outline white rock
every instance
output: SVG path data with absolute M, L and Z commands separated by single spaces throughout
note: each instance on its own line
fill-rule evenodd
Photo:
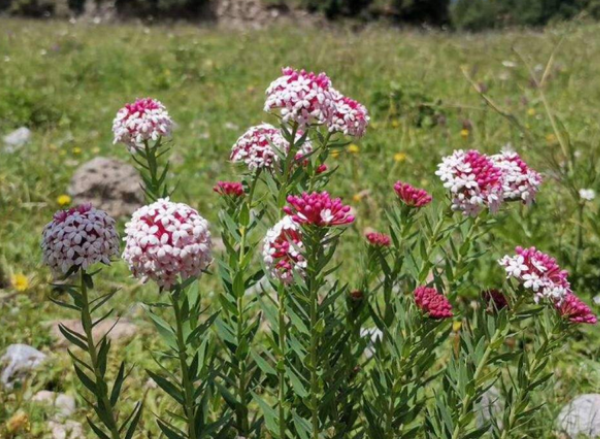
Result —
M 491 387 L 483 394 L 481 400 L 476 407 L 476 420 L 478 428 L 481 428 L 486 422 L 491 420 L 492 418 L 496 420 L 499 428 L 502 429 L 503 425 L 501 418 L 504 410 L 505 403 L 499 391 L 496 387 Z
M 565 406 L 558 415 L 557 422 L 559 430 L 569 435 L 572 439 L 576 439 L 580 435 L 584 435 L 593 438 L 600 437 L 600 394 L 584 394 L 578 396 Z
M 52 439 L 80 439 L 85 438 L 82 425 L 80 423 L 72 421 L 66 421 L 65 423 L 61 423 L 54 421 L 50 421 L 48 425 L 52 433 Z
M 8 347 L 5 354 L 0 359 L 0 364 L 5 365 L 3 372 L 0 376 L 0 380 L 7 389 L 13 389 L 15 382 L 27 375 L 30 371 L 39 366 L 46 358 L 45 354 L 30 346 L 23 344 L 13 344 Z
M 67 418 L 73 415 L 76 409 L 76 403 L 74 398 L 65 394 L 43 390 L 37 393 L 33 396 L 32 401 L 53 405 L 57 412 L 57 417 Z
M 31 131 L 25 127 L 21 127 L 16 130 L 3 137 L 6 152 L 12 153 L 16 151 L 25 145 L 30 140 L 31 136 Z

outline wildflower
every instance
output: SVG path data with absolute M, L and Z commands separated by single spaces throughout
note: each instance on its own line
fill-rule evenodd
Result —
M 321 165 L 317 167 L 316 172 L 317 175 L 326 172 L 328 170 L 328 166 L 325 164 L 321 164 Z
M 230 159 L 235 163 L 243 163 L 252 171 L 260 169 L 269 169 L 273 167 L 273 164 L 279 161 L 280 155 L 287 155 L 291 146 L 279 130 L 270 124 L 261 124 L 247 130 L 236 142 L 232 148 Z M 312 150 L 312 144 L 307 138 L 302 145 L 299 153 L 304 154 L 309 154 Z M 298 131 L 296 135 L 296 142 L 303 136 L 302 131 Z
M 518 246 L 515 251 L 517 255 L 511 256 L 505 255 L 498 263 L 504 267 L 507 274 L 507 278 L 514 278 L 526 289 L 533 291 L 536 304 L 541 299 L 549 299 L 555 302 L 561 303 L 566 296 L 570 293 L 570 285 L 567 278 L 568 272 L 560 268 L 555 259 L 539 251 L 534 247 L 526 249 Z
M 536 114 L 536 110 L 533 108 L 529 108 L 527 111 L 527 115 L 530 116 L 535 116 Z
M 351 206 L 343 205 L 340 198 L 331 199 L 330 195 L 326 192 L 308 194 L 306 192 L 299 196 L 290 196 L 286 199 L 290 205 L 283 208 L 285 213 L 291 216 L 294 221 L 299 224 L 307 224 L 319 227 L 339 226 L 349 224 L 354 222 L 354 216 L 350 214 Z
M 439 165 L 436 173 L 444 183 L 444 187 L 448 188 L 452 195 L 452 206 L 454 210 L 462 211 L 465 215 L 476 216 L 484 207 L 488 207 L 492 213 L 497 212 L 503 199 L 503 172 L 490 158 L 474 150 L 466 152 L 459 150 L 449 156 L 445 157 Z
M 597 318 L 586 304 L 573 293 L 568 293 L 565 298 L 561 303 L 557 303 L 556 306 L 561 316 L 573 323 L 593 324 L 597 324 Z
M 135 100 L 134 104 L 126 104 L 123 108 L 119 110 L 113 122 L 114 143 L 124 143 L 131 153 L 144 148 L 144 142 L 151 140 L 156 142 L 159 138 L 170 136 L 173 126 L 173 122 L 163 104 L 157 100 L 149 98 Z
M 527 165 L 516 152 L 509 152 L 507 151 L 493 156 L 491 158 L 495 166 L 502 170 L 502 179 L 503 193 L 502 197 L 504 201 L 513 201 L 520 200 L 529 206 L 534 200 L 542 181 L 541 175 L 537 172 L 531 169 Z
M 264 239 L 263 248 L 263 260 L 268 271 L 271 276 L 278 279 L 286 284 L 290 284 L 293 281 L 294 273 L 303 277 L 307 265 L 302 253 L 303 246 L 302 239 L 302 233 L 299 226 L 294 222 L 290 216 L 286 216 L 268 231 Z
M 118 236 L 115 227 L 115 220 L 104 211 L 96 209 L 90 204 L 85 204 L 66 210 L 55 213 L 53 220 L 44 227 L 42 245 L 44 263 L 56 272 L 67 273 L 74 270 L 85 269 L 99 262 L 109 265 L 111 257 L 118 254 L 119 246 Z
M 343 95 L 331 87 L 330 90 L 334 103 L 334 109 L 329 127 L 329 132 L 341 132 L 346 135 L 359 138 L 364 135 L 370 119 L 366 107 L 358 102 Z
M 370 245 L 377 247 L 389 247 L 391 242 L 391 238 L 383 233 L 371 232 L 365 235 L 367 240 Z
M 244 195 L 244 190 L 242 184 L 239 182 L 220 181 L 214 186 L 213 191 L 222 196 L 228 196 L 234 198 L 240 197 Z
M 364 196 L 360 193 L 356 193 L 358 194 L 353 195 L 353 201 L 357 203 L 361 201 L 363 197 Z
M 95 148 L 92 148 L 91 152 L 93 153 L 91 154 L 98 155 L 101 151 L 102 150 L 98 147 L 94 147 Z
M 350 144 L 348 147 L 348 152 L 352 154 L 358 154 L 360 150 L 360 148 L 355 144 Z
M 582 200 L 587 201 L 593 201 L 595 198 L 596 194 L 594 190 L 592 189 L 580 189 L 579 191 L 579 195 Z
M 462 328 L 462 322 L 458 320 L 452 323 L 452 331 L 455 333 L 459 333 Z
M 407 160 L 407 156 L 405 153 L 399 152 L 395 154 L 394 155 L 394 161 L 398 163 L 402 163 Z
M 125 239 L 126 245 L 123 256 L 134 276 L 144 280 L 153 279 L 161 288 L 170 289 L 177 281 L 178 275 L 183 280 L 194 277 L 199 277 L 208 266 L 211 260 L 211 238 L 208 223 L 196 210 L 183 203 L 174 203 L 167 198 L 161 199 L 150 205 L 142 207 L 134 212 L 131 221 L 126 224 Z
M 464 139 L 468 138 L 470 134 L 470 131 L 467 129 L 462 129 L 460 132 L 461 137 Z
M 451 305 L 447 298 L 436 290 L 436 289 L 423 286 L 415 288 L 414 295 L 417 307 L 434 319 L 440 319 L 451 318 L 453 315 Z
M 396 119 L 392 120 L 391 124 L 393 128 L 398 128 L 400 126 L 400 122 Z
M 397 181 L 394 186 L 394 190 L 402 203 L 410 207 L 420 208 L 425 206 L 431 203 L 432 199 L 431 195 L 423 189 L 416 188 L 409 184 L 401 181 Z
M 340 153 L 339 149 L 333 149 L 330 154 L 332 158 L 336 159 L 339 158 L 340 154 Z
M 506 297 L 500 290 L 494 289 L 483 291 L 482 296 L 484 300 L 487 305 L 488 312 L 493 312 L 498 311 L 508 306 L 508 302 Z
M 57 199 L 58 200 L 56 200 L 59 206 L 63 207 L 71 204 L 72 200 L 70 196 L 65 194 L 58 196 Z
M 78 155 L 82 153 L 82 149 L 79 147 L 74 147 L 72 151 L 74 155 Z
M 353 301 L 357 301 L 358 302 L 364 299 L 364 292 L 360 290 L 355 290 L 349 293 L 350 297 Z
M 16 291 L 18 292 L 22 292 L 26 291 L 29 287 L 29 279 L 24 275 L 19 273 L 12 276 L 11 277 L 11 284 Z
M 331 80 L 323 73 L 317 74 L 303 70 L 295 70 L 288 67 L 281 70 L 283 75 L 271 83 L 266 92 L 267 97 L 264 108 L 266 112 L 280 111 L 283 122 L 288 123 L 295 122 L 301 129 L 314 124 L 321 125 L 330 123 L 336 110 L 335 101 L 331 92 Z
M 29 419 L 27 414 L 22 411 L 18 411 L 10 418 L 6 422 L 6 429 L 9 434 L 13 434 L 21 431 L 29 429 Z
M 549 143 L 555 143 L 557 139 L 555 134 L 554 133 L 550 133 L 546 135 L 546 141 Z

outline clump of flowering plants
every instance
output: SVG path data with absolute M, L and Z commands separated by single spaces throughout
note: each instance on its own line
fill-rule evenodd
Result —
M 164 349 L 154 355 L 158 365 L 147 373 L 173 402 L 166 411 L 155 414 L 160 431 L 169 439 L 230 438 L 373 438 L 511 438 L 528 431 L 532 391 L 547 382 L 546 363 L 576 325 L 597 323 L 594 314 L 576 294 L 559 262 L 536 248 L 519 248 L 495 262 L 491 254 L 499 249 L 490 232 L 499 219 L 517 205 L 532 209 L 543 178 L 514 151 L 489 156 L 477 150 L 457 151 L 442 159 L 437 171 L 447 197 L 400 180 L 388 188 L 388 203 L 378 231 L 361 234 L 356 231 L 357 213 L 328 186 L 337 170 L 327 162 L 330 152 L 367 133 L 369 121 L 367 107 L 335 90 L 328 75 L 287 68 L 267 89 L 264 109 L 273 120 L 250 128 L 233 144 L 229 160 L 238 174 L 235 181 L 216 181 L 213 190 L 220 203 L 217 225 L 211 226 L 195 207 L 176 201 L 177 193 L 169 193 L 169 165 L 164 141 L 174 125 L 160 101 L 141 99 L 119 111 L 113 126 L 115 141 L 125 144 L 143 175 L 148 204 L 135 212 L 125 226 L 123 259 L 134 277 L 156 286 L 156 300 L 148 304 L 148 314 L 163 341 Z M 82 285 L 63 287 L 74 299 L 74 305 L 52 299 L 81 312 L 86 334 L 75 334 L 61 327 L 67 338 L 90 353 L 90 365 L 74 356 L 79 377 L 98 399 L 94 406 L 108 434 L 90 421 L 99 438 L 133 437 L 142 404 L 120 425 L 116 403 L 126 371 L 123 365 L 110 396 L 103 376 L 109 344 L 104 337 L 98 348 L 92 339 L 91 314 L 113 296 L 100 296 L 96 306 L 86 298 L 92 275 L 86 272 L 93 264 L 108 263 L 119 252 L 114 220 L 89 205 L 58 213 L 43 233 L 44 260 L 51 268 L 68 276 L 81 271 Z M 495 383 L 508 403 L 500 418 L 476 424 L 474 413 L 486 391 Z M 337 250 L 350 234 L 359 235 L 364 245 L 352 258 L 344 258 Z M 218 277 L 221 288 L 210 298 L 203 287 L 205 275 Z M 531 347 L 515 351 L 506 340 L 527 339 Z M 487 279 L 484 286 L 480 274 L 482 264 L 495 273 Z M 349 279 L 342 276 L 341 266 L 357 274 Z M 223 241 L 221 251 L 211 248 L 217 236 Z M 79 368 L 83 364 L 95 376 L 94 381 Z

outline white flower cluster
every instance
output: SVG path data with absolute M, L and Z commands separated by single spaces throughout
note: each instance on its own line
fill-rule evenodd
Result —
M 150 205 L 141 207 L 133 215 L 131 221 L 126 224 L 125 237 L 126 245 L 123 256 L 134 276 L 141 278 L 145 281 L 149 278 L 153 280 L 162 288 L 168 289 L 177 283 L 179 276 L 183 280 L 193 277 L 198 277 L 208 266 L 211 261 L 211 238 L 208 222 L 194 209 L 185 204 L 172 202 L 167 198 L 161 199 Z
M 328 127 L 330 132 L 340 132 L 346 135 L 359 138 L 363 136 L 369 123 L 370 119 L 368 112 L 365 106 L 354 100 L 343 95 L 332 87 L 331 93 L 335 103 L 335 109 L 332 115 L 331 122 Z
M 119 110 L 113 122 L 114 143 L 124 143 L 132 153 L 144 147 L 143 143 L 146 141 L 156 141 L 161 137 L 169 137 L 173 127 L 173 123 L 165 107 L 160 101 L 148 98 L 144 99 L 138 99 L 134 104 L 126 104 L 123 108 Z
M 290 216 L 286 216 L 268 231 L 264 239 L 263 246 L 263 257 L 266 268 L 271 276 L 278 279 L 286 284 L 290 284 L 293 281 L 294 273 L 303 276 L 307 265 L 306 261 L 301 253 L 303 247 L 301 231 L 299 225 L 294 222 Z
M 91 266 L 100 262 L 110 265 L 110 258 L 118 254 L 119 250 L 119 241 L 115 226 L 115 220 L 105 212 L 94 208 L 89 203 L 67 210 L 56 213 L 52 221 L 46 225 L 43 231 L 42 247 L 44 263 L 48 265 L 53 271 L 65 274 L 73 269 L 82 269 L 86 270 Z
M 519 200 L 528 205 L 532 204 L 542 182 L 542 178 L 539 173 L 529 168 L 516 152 L 507 152 L 492 156 L 491 158 L 495 165 L 502 170 L 503 176 L 502 182 L 503 188 L 503 199 L 506 201 L 515 201 Z
M 272 125 L 264 123 L 249 129 L 239 138 L 233 146 L 230 158 L 233 163 L 244 163 L 250 170 L 254 171 L 260 169 L 271 169 L 275 163 L 279 161 L 281 155 L 286 156 L 290 150 L 290 145 L 279 130 Z M 312 152 L 312 145 L 309 139 L 306 139 L 297 154 L 303 155 Z M 302 137 L 302 132 L 296 133 L 296 142 Z

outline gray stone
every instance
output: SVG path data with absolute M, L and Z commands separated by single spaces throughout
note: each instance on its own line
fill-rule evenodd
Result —
M 3 137 L 3 141 L 5 146 L 4 150 L 9 153 L 12 153 L 18 150 L 28 143 L 31 137 L 31 131 L 25 127 L 21 127 L 16 130 L 10 133 Z
M 45 360 L 47 356 L 43 353 L 32 347 L 24 344 L 13 344 L 8 347 L 5 353 L 0 359 L 0 365 L 4 366 L 0 379 L 3 385 L 9 390 L 14 388 L 14 384 L 27 376 L 30 372 L 41 364 Z
M 575 439 L 582 435 L 593 438 L 600 437 L 600 394 L 583 394 L 575 398 L 564 407 L 559 414 L 557 420 L 558 427 L 561 432 L 568 434 L 570 438 Z
M 501 418 L 504 411 L 505 403 L 499 391 L 496 387 L 491 387 L 483 394 L 481 399 L 476 406 L 476 420 L 478 428 L 480 428 L 488 421 L 495 420 L 501 430 L 504 427 Z
M 37 392 L 33 397 L 31 401 L 46 404 L 53 406 L 56 410 L 57 418 L 67 418 L 73 415 L 76 409 L 76 403 L 74 398 L 65 394 L 45 390 Z
M 137 170 L 132 165 L 113 159 L 98 157 L 78 167 L 73 176 L 68 191 L 73 198 L 74 205 L 89 202 L 95 207 L 106 211 L 110 216 L 117 217 L 128 216 L 144 204 L 144 194 L 141 187 L 142 180 Z
M 67 421 L 63 423 L 55 421 L 51 421 L 47 424 L 52 434 L 52 439 L 80 439 L 85 438 L 82 425 L 80 423 L 73 421 Z

